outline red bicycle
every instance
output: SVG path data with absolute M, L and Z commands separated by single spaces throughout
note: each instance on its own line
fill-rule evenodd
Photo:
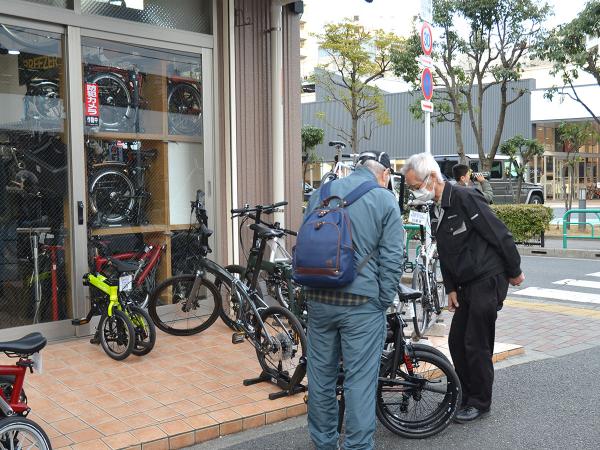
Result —
M 91 236 L 90 243 L 96 250 L 92 258 L 94 271 L 97 273 L 103 273 L 108 276 L 112 270 L 118 270 L 121 272 L 131 272 L 132 280 L 130 290 L 126 291 L 129 300 L 134 304 L 142 308 L 146 308 L 148 303 L 150 292 L 156 287 L 156 273 L 162 257 L 166 249 L 166 245 L 157 246 L 153 245 L 146 245 L 143 252 L 133 251 L 113 254 L 107 242 L 98 237 Z
M 0 365 L 0 449 L 28 449 L 51 450 L 51 444 L 47 435 L 39 425 L 26 417 L 31 410 L 27 404 L 27 398 L 23 389 L 24 381 L 27 370 L 41 372 L 41 358 L 38 353 L 48 344 L 46 338 L 39 333 L 32 333 L 17 340 L 0 343 L 0 351 L 12 358 L 19 358 L 15 365 Z

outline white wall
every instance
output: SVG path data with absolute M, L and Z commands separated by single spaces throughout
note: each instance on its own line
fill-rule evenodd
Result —
M 196 198 L 196 191 L 199 189 L 204 189 L 204 165 L 203 144 L 194 143 L 169 142 L 168 147 L 168 165 L 170 220 L 170 225 L 179 224 L 190 224 L 190 202 Z

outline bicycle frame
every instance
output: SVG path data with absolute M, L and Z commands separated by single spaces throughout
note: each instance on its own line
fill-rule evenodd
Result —
M 0 389 L 0 409 L 5 417 L 15 414 L 26 414 L 30 409 L 26 403 L 20 401 L 25 377 L 27 369 L 33 366 L 33 361 L 28 358 L 20 357 L 16 365 L 0 365 L 0 376 L 14 376 L 14 381 L 10 399 L 5 398 L 4 393 Z
M 167 246 L 163 244 L 162 246 L 148 246 L 148 250 L 144 252 L 128 252 L 112 255 L 111 254 L 110 258 L 120 260 L 126 260 L 137 259 L 139 262 L 139 266 L 134 275 L 135 286 L 140 287 L 153 269 L 160 262 L 160 258 Z M 109 263 L 109 258 L 97 255 L 94 259 L 95 270 L 97 273 L 102 272 L 103 268 Z
M 84 285 L 90 285 L 95 287 L 109 296 L 109 302 L 107 310 L 108 317 L 112 317 L 113 307 L 122 310 L 118 295 L 119 291 L 119 286 L 106 283 L 107 278 L 101 274 L 94 275 L 94 274 L 89 273 L 84 276 Z M 91 318 L 95 309 L 91 307 L 90 313 L 88 313 L 88 323 Z

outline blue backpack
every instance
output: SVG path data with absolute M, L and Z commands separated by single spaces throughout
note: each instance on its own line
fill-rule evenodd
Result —
M 293 280 L 298 284 L 314 288 L 338 288 L 350 284 L 375 252 L 370 253 L 356 268 L 354 262 L 354 251 L 352 237 L 351 222 L 346 208 L 355 201 L 372 189 L 382 187 L 373 181 L 368 181 L 361 184 L 342 199 L 336 196 L 330 196 L 332 181 L 322 187 L 320 193 L 320 203 L 305 219 L 297 234 L 297 241 L 293 251 Z

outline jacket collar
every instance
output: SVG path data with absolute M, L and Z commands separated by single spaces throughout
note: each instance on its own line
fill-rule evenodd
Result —
M 377 179 L 373 172 L 366 167 L 360 165 L 355 168 L 353 175 L 358 176 L 365 179 L 366 180 L 372 180 L 376 182 L 377 182 Z
M 441 203 L 440 203 L 442 208 L 447 208 L 451 206 L 452 188 L 453 190 L 452 184 L 448 182 L 445 182 L 445 184 L 442 195 L 441 199 Z

